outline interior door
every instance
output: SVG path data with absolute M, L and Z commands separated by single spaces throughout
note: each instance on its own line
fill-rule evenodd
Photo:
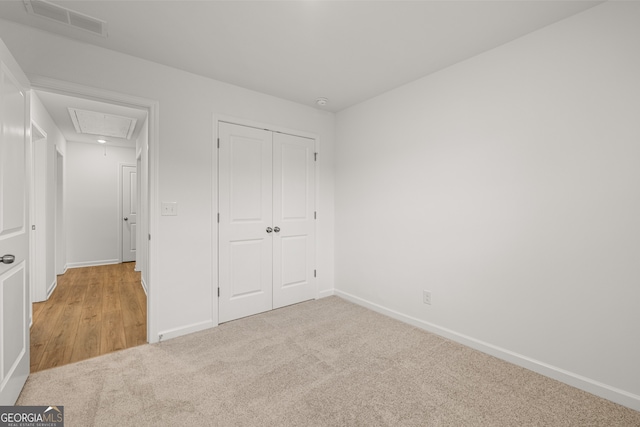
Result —
M 264 130 L 220 122 L 219 131 L 219 282 L 219 323 L 263 312 L 272 309 L 272 243 L 273 237 L 272 186 L 272 133 Z
M 316 288 L 314 275 L 315 245 L 315 169 L 314 165 L 315 141 L 311 139 L 275 132 L 273 141 L 274 165 L 273 201 L 274 217 L 274 228 L 273 255 L 274 259 L 273 276 L 273 309 L 315 298 Z
M 122 167 L 122 235 L 122 262 L 130 262 L 136 260 L 136 241 L 137 231 L 136 227 L 137 209 L 137 182 L 136 167 L 126 165 Z
M 29 122 L 28 117 L 28 81 L 4 44 L 0 40 L 0 254 L 2 258 L 0 264 L 0 405 L 14 405 L 21 390 L 29 374 L 29 310 L 28 261 L 27 178 L 27 156 L 26 126 Z

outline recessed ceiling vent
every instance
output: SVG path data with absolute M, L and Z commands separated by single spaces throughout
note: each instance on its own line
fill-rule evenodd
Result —
M 96 34 L 107 38 L 107 23 L 103 21 L 43 0 L 23 0 L 28 13 L 64 24 L 76 28 Z
M 68 108 L 69 113 L 74 126 L 77 132 L 81 134 L 88 134 L 115 138 L 130 139 L 135 129 L 137 119 L 102 113 L 72 108 Z

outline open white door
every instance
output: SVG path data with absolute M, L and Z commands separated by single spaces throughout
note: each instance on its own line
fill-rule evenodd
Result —
M 136 261 L 137 220 L 137 185 L 136 166 L 124 165 L 121 167 L 122 197 L 122 262 Z
M 14 405 L 29 374 L 29 307 L 30 301 L 28 279 L 28 236 L 27 173 L 28 145 L 26 141 L 28 120 L 28 81 L 5 45 L 0 40 L 0 254 L 2 258 L 0 264 L 0 405 Z

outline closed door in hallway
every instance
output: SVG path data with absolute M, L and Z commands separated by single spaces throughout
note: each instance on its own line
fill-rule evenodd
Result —
M 224 322 L 314 298 L 316 294 L 314 273 L 315 265 L 315 168 L 314 158 L 315 140 L 308 138 L 228 123 L 219 123 L 219 322 Z
M 122 262 L 136 261 L 137 212 L 137 179 L 136 166 L 126 165 L 121 166 L 122 200 Z

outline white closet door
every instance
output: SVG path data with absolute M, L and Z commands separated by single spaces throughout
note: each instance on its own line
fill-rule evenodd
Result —
M 314 275 L 315 245 L 315 227 L 314 220 L 315 198 L 314 194 L 315 184 L 314 156 L 315 140 L 285 134 L 275 133 L 273 139 L 273 166 L 274 170 L 273 195 L 274 230 L 280 230 L 274 233 L 273 266 L 273 307 L 277 308 L 315 298 L 316 290 Z
M 219 322 L 224 322 L 258 313 L 272 309 L 272 256 L 273 232 L 267 232 L 273 228 L 272 191 L 272 133 L 264 130 L 220 122 L 219 131 L 220 146 L 219 151 L 219 210 L 220 214 L 219 233 Z

